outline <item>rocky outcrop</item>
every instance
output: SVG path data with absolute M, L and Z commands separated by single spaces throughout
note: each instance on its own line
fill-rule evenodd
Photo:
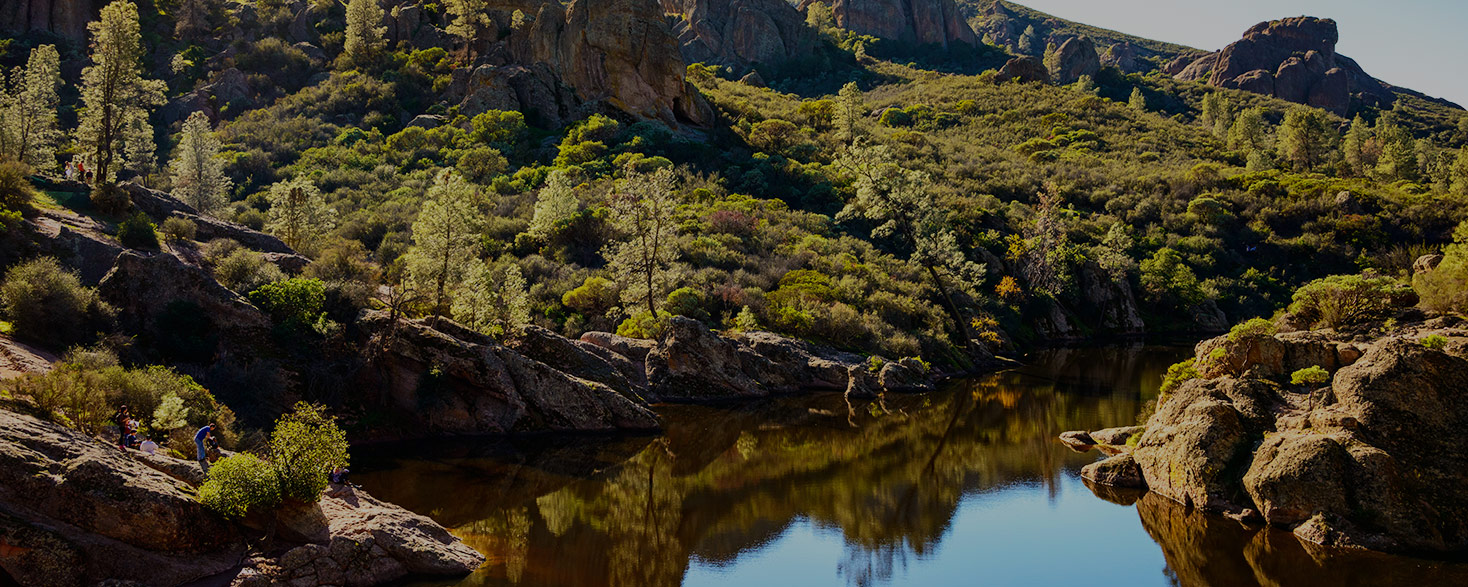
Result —
M 50 371 L 52 364 L 59 359 L 53 354 L 14 339 L 7 335 L 0 335 L 0 380 L 15 378 L 34 373 L 44 373 Z
M 96 19 L 104 2 L 93 0 L 0 0 L 0 31 L 16 34 L 34 31 L 50 32 L 76 42 L 84 42 L 87 38 L 87 24 Z
M 1142 489 L 1146 488 L 1140 469 L 1131 454 L 1123 453 L 1088 465 L 1082 468 L 1081 477 L 1092 482 L 1111 487 L 1130 489 Z
M 63 210 L 42 210 L 38 216 L 32 220 L 39 247 L 43 253 L 54 257 L 67 266 L 75 270 L 83 283 L 90 286 L 98 283 L 112 267 L 118 255 L 125 249 L 111 237 L 105 235 L 106 227 L 96 220 Z
M 1310 105 L 1344 115 L 1351 109 L 1353 95 L 1374 106 L 1389 105 L 1394 98 L 1390 87 L 1366 74 L 1353 60 L 1337 54 L 1335 50 L 1339 35 L 1335 20 L 1308 17 L 1297 17 L 1259 23 L 1245 32 L 1242 39 L 1213 54 L 1198 58 L 1184 68 L 1169 66 L 1168 71 L 1181 79 L 1204 81 L 1214 86 L 1239 89 L 1272 96 L 1292 102 Z
M 151 189 L 134 182 L 130 182 L 122 185 L 136 208 L 156 220 L 177 217 L 194 223 L 196 227 L 196 237 L 200 242 L 221 238 L 228 238 L 236 241 L 246 248 L 265 253 L 295 254 L 293 250 L 277 237 L 238 224 L 199 214 L 197 210 L 167 193 Z
M 304 538 L 306 543 L 288 550 L 278 556 L 251 558 L 230 584 L 238 587 L 287 584 L 292 585 L 375 585 L 388 584 L 412 575 L 427 576 L 463 576 L 473 571 L 486 561 L 484 557 L 429 519 L 376 499 L 359 489 L 344 488 L 328 492 L 317 504 L 290 507 L 277 514 L 277 524 L 283 534 Z
M 673 26 L 685 62 L 715 64 L 742 71 L 758 65 L 775 66 L 809 57 L 817 45 L 816 33 L 805 24 L 805 16 L 784 0 L 662 0 L 664 12 L 682 16 Z
M 1117 280 L 1093 262 L 1087 261 L 1079 270 L 1079 280 L 1080 304 L 1089 320 L 1088 324 L 1094 331 L 1103 334 L 1130 336 L 1144 333 L 1145 326 L 1129 282 L 1125 279 Z
M 593 431 L 648 430 L 659 427 L 656 415 L 606 385 L 577 377 L 525 356 L 490 339 L 445 320 L 416 321 L 394 320 L 385 312 L 365 312 L 355 325 L 367 334 L 365 362 L 355 375 L 358 384 L 373 405 L 402 415 L 399 429 L 379 431 L 384 435 L 415 438 L 450 435 L 479 435 L 545 431 Z
M 980 42 L 953 0 L 834 0 L 829 3 L 838 26 L 863 35 L 918 45 L 937 45 L 947 48 L 959 43 L 977 47 Z M 803 12 L 813 0 L 803 0 L 800 5 Z
M 646 377 L 642 367 L 627 357 L 597 345 L 579 340 L 570 340 L 541 327 L 531 325 L 526 327 L 523 334 L 508 341 L 506 346 L 532 359 L 537 360 L 566 373 L 605 385 L 629 399 L 645 404 L 644 396 L 647 390 Z
M 1051 77 L 1043 62 L 1039 58 L 1027 56 L 1013 58 L 1007 61 L 997 74 L 996 81 L 1003 82 L 1014 80 L 1022 82 L 1047 82 Z
M 1246 337 L 1230 342 L 1224 337 L 1199 344 L 1197 363 L 1204 377 L 1184 383 L 1156 409 L 1132 453 L 1149 490 L 1177 502 L 1292 529 L 1301 540 L 1334 546 L 1360 547 L 1396 552 L 1463 553 L 1468 548 L 1468 450 L 1455 438 L 1468 424 L 1468 358 L 1468 331 L 1448 317 L 1399 325 L 1385 336 L 1355 339 L 1329 331 Z M 1285 386 L 1281 383 L 1291 370 L 1313 365 L 1334 373 L 1326 388 Z M 1437 351 L 1418 342 L 1430 334 L 1449 341 Z
M 208 511 L 192 497 L 189 486 L 130 459 L 126 453 L 72 430 L 0 409 L 0 539 L 7 547 L 8 555 L 0 558 L 0 570 L 21 584 L 38 586 L 91 584 L 104 579 L 129 580 L 152 584 L 180 584 L 216 574 L 237 565 L 245 549 L 235 529 Z
M 271 319 L 237 293 L 219 284 L 207 270 L 186 263 L 171 254 L 127 251 L 118 256 L 114 266 L 98 284 L 98 291 L 102 298 L 119 309 L 119 321 L 128 332 L 149 332 L 154 328 L 156 318 L 173 304 L 183 302 L 197 306 L 199 316 L 212 322 L 215 331 L 238 348 L 252 348 L 265 340 L 271 329 Z
M 1046 56 L 1046 64 L 1055 83 L 1066 84 L 1075 82 L 1082 76 L 1094 77 L 1100 71 L 1100 59 L 1093 41 L 1087 37 L 1081 36 L 1068 39 L 1058 46 L 1053 55 Z
M 679 316 L 670 320 L 663 338 L 647 357 L 646 366 L 650 389 L 654 396 L 663 400 L 715 400 L 757 397 L 769 394 L 769 390 L 747 372 L 737 346 L 733 342 L 716 335 L 699 321 Z

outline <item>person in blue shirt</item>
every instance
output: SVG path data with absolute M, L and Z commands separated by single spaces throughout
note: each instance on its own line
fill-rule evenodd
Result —
M 197 453 L 197 459 L 206 476 L 209 471 L 209 463 L 208 456 L 205 444 L 206 440 L 213 441 L 212 435 L 214 424 L 211 422 L 197 431 L 194 437 L 196 443 Z

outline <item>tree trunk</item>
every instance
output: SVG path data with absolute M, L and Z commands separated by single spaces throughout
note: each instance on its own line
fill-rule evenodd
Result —
M 971 362 L 977 355 L 975 346 L 969 325 L 963 321 L 961 313 L 943 284 L 935 267 L 929 264 L 925 266 L 935 287 L 938 291 L 951 318 L 954 322 L 958 333 L 963 339 L 964 347 L 967 352 L 967 357 Z

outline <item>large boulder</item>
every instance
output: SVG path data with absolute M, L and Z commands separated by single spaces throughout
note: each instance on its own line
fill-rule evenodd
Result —
M 103 579 L 131 580 L 153 584 L 180 584 L 219 573 L 236 564 L 245 549 L 233 527 L 206 509 L 193 497 L 188 486 L 133 460 L 125 452 L 73 430 L 0 409 L 0 538 L 12 551 L 0 559 L 0 569 L 22 585 L 55 585 L 92 584 Z
M 948 48 L 958 43 L 976 47 L 981 43 L 953 0 L 835 0 L 829 3 L 838 26 L 860 34 L 918 45 L 937 45 Z M 800 5 L 803 12 L 814 0 L 802 0 Z
M 1082 468 L 1081 474 L 1082 478 L 1105 486 L 1130 489 L 1144 489 L 1146 485 L 1136 461 L 1131 454 L 1123 453 L 1088 465 Z
M 36 230 L 38 244 L 44 253 L 54 257 L 77 272 L 83 283 L 90 286 L 98 283 L 112 267 L 117 257 L 125 248 L 113 239 L 104 234 L 105 227 L 93 219 L 60 210 L 43 210 L 32 222 Z
M 175 303 L 183 302 L 197 307 L 199 316 L 211 322 L 214 330 L 239 347 L 248 348 L 260 343 L 268 337 L 272 324 L 266 315 L 238 294 L 218 283 L 207 270 L 186 263 L 170 254 L 127 251 L 118 256 L 114 266 L 98 284 L 98 291 L 102 298 L 119 309 L 119 320 L 128 332 L 145 332 L 153 330 L 157 317 Z
M 1227 375 L 1274 379 L 1287 378 L 1296 371 L 1316 365 L 1331 372 L 1355 362 L 1362 353 L 1354 343 L 1334 340 L 1321 333 L 1306 331 L 1273 335 L 1221 336 L 1201 342 L 1195 348 L 1195 364 L 1201 375 L 1208 378 L 1221 377 Z
M 1022 56 L 1009 59 L 999 71 L 995 81 L 1002 82 L 1016 80 L 1023 82 L 1047 82 L 1050 78 L 1050 73 L 1043 63 L 1038 57 Z
M 394 320 L 387 312 L 364 312 L 355 325 L 368 335 L 366 360 L 356 377 L 359 386 L 376 406 L 403 414 L 400 429 L 378 431 L 384 435 L 402 437 L 499 434 L 544 431 L 606 431 L 655 429 L 660 425 L 654 413 L 603 384 L 573 376 L 537 360 L 533 360 L 484 336 L 443 320 L 420 321 Z
M 1047 60 L 1046 64 L 1055 82 L 1061 84 L 1067 84 L 1075 82 L 1082 76 L 1094 77 L 1100 70 L 1100 59 L 1093 41 L 1089 37 L 1082 36 L 1070 38 L 1063 42 Z
M 1129 283 L 1125 278 L 1115 279 L 1098 265 L 1088 261 L 1081 268 L 1079 275 L 1079 290 L 1081 295 L 1079 313 L 1090 318 L 1090 325 L 1097 333 L 1116 335 L 1139 335 L 1146 330 Z
M 571 375 L 606 385 L 621 395 L 640 403 L 645 403 L 646 384 L 645 376 L 632 360 L 595 344 L 578 340 L 570 340 L 544 328 L 532 325 L 526 327 L 523 334 L 508 341 L 507 346 L 528 357 L 546 364 Z
M 668 322 L 665 334 L 646 359 L 647 376 L 651 393 L 660 400 L 718 400 L 766 396 L 770 391 L 745 372 L 743 360 L 736 344 L 715 334 L 697 320 L 675 315 Z
M 776 66 L 810 57 L 817 45 L 816 33 L 805 24 L 805 16 L 784 0 L 663 0 L 664 12 L 682 16 L 674 26 L 684 60 L 689 63 L 699 62 L 726 66 L 741 71 L 756 65 Z

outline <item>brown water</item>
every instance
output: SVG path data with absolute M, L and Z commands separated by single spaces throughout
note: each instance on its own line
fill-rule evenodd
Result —
M 1303 547 L 1292 535 L 1193 512 L 1162 498 L 1105 492 L 1101 499 L 1078 478 L 1078 470 L 1100 455 L 1073 453 L 1056 442 L 1058 432 L 1131 424 L 1168 366 L 1188 353 L 1183 348 L 1131 346 L 1047 351 L 1022 369 L 956 383 L 940 392 L 849 404 L 838 394 L 776 399 L 735 407 L 662 406 L 667 433 L 656 437 L 543 437 L 533 439 L 423 443 L 356 451 L 356 478 L 373 494 L 434 518 L 488 557 L 488 564 L 469 577 L 441 585 L 599 586 L 730 585 L 1293 585 L 1468 585 L 1468 565 Z

